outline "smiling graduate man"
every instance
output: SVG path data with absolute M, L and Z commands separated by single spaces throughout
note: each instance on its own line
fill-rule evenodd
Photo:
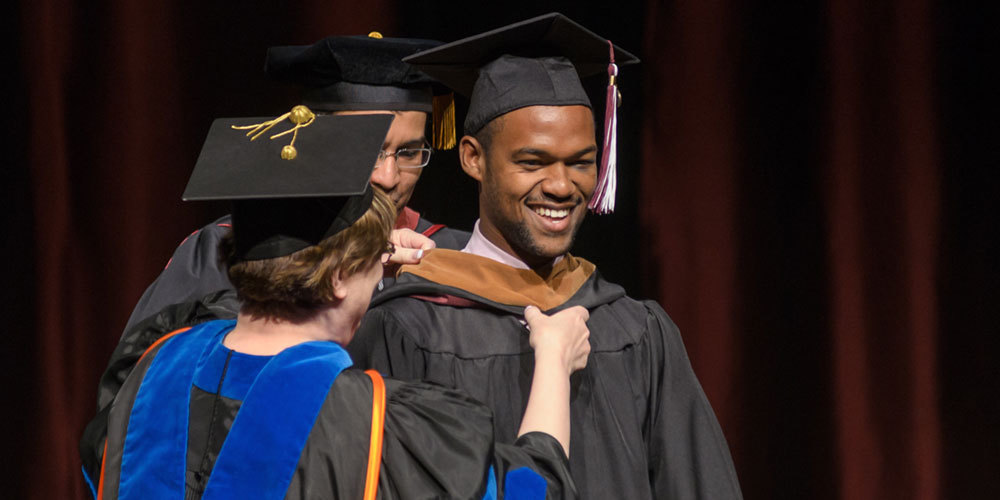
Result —
M 593 108 L 579 79 L 609 69 L 609 42 L 559 14 L 549 14 L 423 52 L 406 60 L 471 98 L 459 153 L 463 170 L 480 183 L 479 218 L 470 241 L 462 251 L 433 250 L 417 265 L 402 267 L 395 284 L 377 296 L 349 350 L 357 363 L 405 379 L 423 379 L 464 390 L 493 409 L 498 440 L 512 443 L 525 407 L 532 375 L 531 352 L 521 312 L 527 304 L 551 313 L 580 305 L 589 311 L 592 350 L 587 367 L 572 378 L 570 468 L 583 499 L 742 498 L 725 438 L 689 362 L 678 329 L 657 302 L 632 300 L 621 287 L 603 280 L 592 263 L 568 253 L 589 204 L 606 207 L 611 174 L 598 168 L 614 151 L 597 149 Z M 613 49 L 619 64 L 635 62 L 635 57 L 617 47 Z M 612 85 L 607 95 L 613 107 L 617 91 Z

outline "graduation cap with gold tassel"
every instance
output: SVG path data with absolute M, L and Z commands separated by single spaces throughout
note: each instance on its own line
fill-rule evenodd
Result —
M 431 114 L 432 146 L 436 149 L 452 149 L 456 143 L 454 98 L 450 90 L 427 75 L 402 61 L 403 57 L 441 45 L 438 41 L 419 39 L 385 37 L 376 30 L 365 36 L 331 36 L 307 46 L 277 46 L 268 49 L 265 67 L 268 74 L 276 79 L 304 86 L 302 104 L 317 112 L 354 111 L 419 111 Z
M 454 148 L 456 144 L 456 127 L 454 93 L 450 93 L 434 96 L 433 99 L 432 125 L 433 143 L 433 148 L 440 150 L 448 150 Z
M 307 107 L 303 105 L 296 105 L 291 111 L 271 120 L 256 124 L 242 126 L 232 125 L 231 128 L 237 130 L 250 130 L 245 136 L 251 137 L 251 141 L 255 140 L 279 123 L 287 119 L 294 124 L 294 128 L 275 134 L 270 137 L 272 140 L 286 135 L 292 132 L 292 138 L 290 143 L 282 148 L 281 153 L 281 158 L 287 160 L 294 160 L 297 156 L 297 151 L 294 146 L 295 140 L 297 139 L 299 129 L 309 126 L 315 121 L 316 115 Z
M 306 108 L 297 106 L 295 110 L 275 119 L 249 118 L 219 118 L 212 124 L 184 194 L 183 200 L 229 200 L 233 202 L 233 229 L 238 260 L 256 260 L 283 256 L 313 245 L 351 225 L 371 206 L 372 194 L 369 178 L 393 117 L 381 114 L 338 116 L 317 116 Z M 275 140 L 255 140 L 286 119 L 294 125 L 287 130 L 274 134 L 271 139 L 292 135 L 294 146 Z M 286 153 L 290 147 L 294 153 L 289 157 Z

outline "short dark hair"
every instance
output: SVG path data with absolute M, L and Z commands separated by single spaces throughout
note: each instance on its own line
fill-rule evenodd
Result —
M 489 150 L 496 135 L 502 131 L 504 126 L 504 119 L 502 115 L 488 122 L 477 132 L 473 135 L 483 148 L 484 152 Z

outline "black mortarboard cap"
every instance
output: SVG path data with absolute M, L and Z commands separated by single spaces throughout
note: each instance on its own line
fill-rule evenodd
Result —
M 329 111 L 352 110 L 431 111 L 434 80 L 402 61 L 403 57 L 438 46 L 442 43 L 430 40 L 397 38 L 383 38 L 379 36 L 330 36 L 308 46 L 277 46 L 268 49 L 265 67 L 266 72 L 275 79 L 298 84 L 305 88 L 303 104 L 315 110 Z
M 465 134 L 474 134 L 492 119 L 511 111 L 533 105 L 591 105 L 579 79 L 606 72 L 609 64 L 609 41 L 561 14 L 551 13 L 429 49 L 402 59 L 456 91 L 470 97 L 470 106 L 465 122 Z M 616 46 L 614 52 L 618 66 L 639 62 L 634 55 Z
M 264 70 L 275 79 L 300 85 L 304 88 L 302 104 L 319 111 L 418 111 L 432 114 L 434 147 L 446 150 L 454 145 L 454 104 L 449 90 L 424 73 L 402 61 L 403 57 L 438 46 L 442 42 L 423 39 L 382 37 L 379 33 L 373 32 L 366 36 L 330 36 L 308 46 L 276 46 L 268 49 Z
M 259 118 L 221 118 L 213 123 L 183 196 L 183 200 L 231 200 L 233 204 L 233 228 L 237 257 L 241 260 L 257 260 L 283 256 L 316 244 L 350 226 L 370 208 L 372 197 L 369 178 L 392 120 L 392 115 L 383 114 L 332 116 L 315 116 L 305 109 L 309 120 L 290 121 L 297 115 L 291 113 L 277 119 Z M 258 135 L 260 129 L 247 128 L 258 124 L 274 126 Z M 273 137 L 287 131 L 282 137 Z

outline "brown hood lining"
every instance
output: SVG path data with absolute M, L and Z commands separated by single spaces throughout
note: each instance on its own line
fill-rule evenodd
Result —
M 497 303 L 521 307 L 533 304 L 543 310 L 548 310 L 563 304 L 573 296 L 594 272 L 595 266 L 587 260 L 567 254 L 544 277 L 533 270 L 517 269 L 484 257 L 447 249 L 434 249 L 426 254 L 419 264 L 402 266 L 399 273 L 408 273 L 439 284 L 464 290 Z

